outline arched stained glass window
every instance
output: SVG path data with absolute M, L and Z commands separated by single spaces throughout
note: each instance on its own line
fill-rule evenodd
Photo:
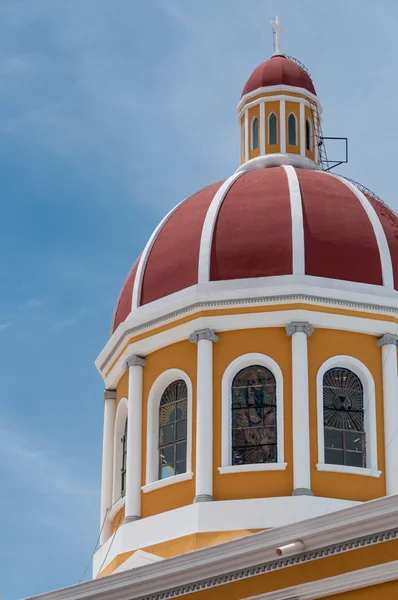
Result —
M 232 387 L 232 465 L 277 462 L 276 383 L 273 374 L 266 367 L 255 365 L 243 369 L 237 373 L 233 380 Z
M 126 478 L 127 456 L 127 435 L 128 421 L 126 418 L 125 425 L 123 435 L 121 440 L 122 446 L 122 450 L 121 473 L 121 496 L 124 497 L 126 490 Z
M 159 452 L 159 479 L 164 479 L 168 477 L 186 472 L 187 444 L 187 388 L 186 383 L 182 380 L 177 380 L 170 384 L 163 393 L 160 404 L 159 413 L 159 442 L 158 446 Z
M 324 438 L 325 452 L 325 463 L 358 467 L 366 467 L 366 440 L 364 419 L 363 386 L 357 375 L 345 368 L 334 368 L 326 372 L 323 379 Z
M 259 123 L 257 118 L 255 117 L 252 122 L 252 149 L 258 149 L 259 143 Z
M 312 127 L 311 123 L 309 119 L 308 120 L 307 118 L 305 127 L 306 137 L 306 150 L 308 151 L 312 151 Z
M 276 113 L 271 113 L 268 120 L 268 141 L 269 145 L 272 145 L 277 144 L 277 118 L 275 114 Z
M 291 145 L 297 145 L 297 127 L 296 118 L 294 114 L 290 112 L 288 119 L 288 144 Z

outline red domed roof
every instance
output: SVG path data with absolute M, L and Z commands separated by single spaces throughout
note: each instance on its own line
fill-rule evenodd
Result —
M 263 87 L 279 85 L 288 85 L 305 89 L 315 95 L 316 93 L 312 80 L 308 73 L 299 65 L 282 55 L 274 55 L 273 57 L 259 65 L 253 72 L 249 78 L 242 92 L 242 97 L 247 94 Z
M 285 166 L 237 172 L 225 182 L 208 186 L 178 205 L 164 220 L 155 232 L 127 278 L 115 310 L 113 330 L 129 315 L 131 310 L 156 301 L 169 301 L 171 295 L 189 288 L 194 292 L 198 283 L 219 289 L 216 282 L 235 281 L 234 288 L 242 287 L 244 280 L 258 281 L 265 289 L 272 277 L 272 285 L 278 285 L 293 275 L 306 285 L 319 285 L 322 280 L 331 288 L 345 287 L 343 282 L 353 282 L 359 285 L 383 286 L 389 291 L 398 290 L 398 217 L 377 199 L 366 195 L 345 179 L 325 172 Z

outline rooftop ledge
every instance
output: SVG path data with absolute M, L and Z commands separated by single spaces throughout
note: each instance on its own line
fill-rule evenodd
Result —
M 299 168 L 311 170 L 322 170 L 322 167 L 310 159 L 299 155 L 279 153 L 275 153 L 273 154 L 269 154 L 257 157 L 250 160 L 241 165 L 235 172 L 238 173 L 249 171 L 281 166 L 288 165 Z

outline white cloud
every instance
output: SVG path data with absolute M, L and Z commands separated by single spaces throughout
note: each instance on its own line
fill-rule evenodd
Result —
M 11 323 L 0 323 L 0 332 L 2 332 L 6 330 L 10 327 L 11 327 Z

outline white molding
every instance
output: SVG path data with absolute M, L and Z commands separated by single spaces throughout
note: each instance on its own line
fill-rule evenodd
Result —
M 311 159 L 298 154 L 288 153 L 271 153 L 262 156 L 258 156 L 247 161 L 236 169 L 236 173 L 245 172 L 249 171 L 283 166 L 288 165 L 309 170 L 319 170 L 322 168 Z
M 232 404 L 231 391 L 232 383 L 235 376 L 241 369 L 254 365 L 262 366 L 270 370 L 275 377 L 276 387 L 277 421 L 277 464 L 284 463 L 284 407 L 283 376 L 282 371 L 274 359 L 266 355 L 259 353 L 247 353 L 236 358 L 231 362 L 225 370 L 222 379 L 222 433 L 221 459 L 222 467 L 231 467 L 231 430 L 232 426 L 231 417 L 231 408 Z
M 243 174 L 239 173 L 231 176 L 224 182 L 215 195 L 208 209 L 203 225 L 200 243 L 198 266 L 198 283 L 209 282 L 210 278 L 210 271 L 211 253 L 214 229 L 219 210 L 227 194 L 234 183 Z
M 238 465 L 224 466 L 218 467 L 219 473 L 223 475 L 226 474 L 231 474 L 251 472 L 272 471 L 279 471 L 286 470 L 287 466 L 287 462 L 278 462 L 274 463 L 268 463 L 250 464 Z
M 383 472 L 375 469 L 355 467 L 353 466 L 328 464 L 324 463 L 320 464 L 316 464 L 316 468 L 318 471 L 339 473 L 342 474 L 351 474 L 370 477 L 379 478 L 382 473 Z
M 279 133 L 280 147 L 280 151 L 282 154 L 286 153 L 286 102 L 285 98 L 280 100 L 280 116 Z
M 244 113 L 245 133 L 245 160 L 249 160 L 249 111 L 247 108 Z
M 140 304 L 142 284 L 146 266 L 149 256 L 160 232 L 171 217 L 177 210 L 189 197 L 188 196 L 171 209 L 158 225 L 150 237 L 141 255 L 137 269 L 136 275 L 133 288 L 131 307 L 131 310 L 137 309 Z
M 124 508 L 126 499 L 125 496 L 121 496 L 113 503 L 111 508 L 109 510 L 108 515 L 107 515 L 109 520 L 112 521 L 118 512 L 123 508 Z
M 322 364 L 318 371 L 316 380 L 317 398 L 317 422 L 318 444 L 318 466 L 325 465 L 324 448 L 324 428 L 323 405 L 323 377 L 328 370 L 334 368 L 346 368 L 352 371 L 361 381 L 363 388 L 364 420 L 365 424 L 366 446 L 366 469 L 374 473 L 378 472 L 377 447 L 376 396 L 374 380 L 370 371 L 361 361 L 354 357 L 345 355 L 337 355 L 331 357 Z M 341 466 L 336 465 L 335 468 L 341 472 Z
M 244 105 L 238 114 L 238 120 L 242 118 L 246 111 L 254 107 L 263 102 L 266 103 L 284 100 L 289 102 L 300 103 L 309 108 L 314 107 L 310 100 L 286 94 L 279 94 L 281 93 L 268 96 L 263 96 L 255 100 Z
M 292 228 L 292 248 L 293 274 L 305 275 L 305 253 L 304 234 L 303 217 L 302 202 L 300 186 L 296 171 L 292 166 L 285 165 L 284 168 L 288 181 L 291 210 Z
M 398 565 L 398 561 L 391 561 L 389 562 L 349 572 L 331 577 L 305 583 L 254 596 L 247 597 L 243 600 L 317 600 L 321 598 L 334 596 L 334 595 L 378 585 L 397 580 Z
M 187 471 L 187 472 L 169 477 L 159 480 L 153 482 L 145 485 L 141 488 L 144 493 L 146 493 L 165 487 L 185 481 L 192 479 L 195 474 L 191 471 Z
M 179 584 L 182 571 L 189 574 L 189 581 L 195 581 L 244 568 L 249 570 L 251 566 L 259 564 L 259 554 L 263 563 L 277 559 L 276 548 L 297 539 L 303 540 L 309 560 L 313 560 L 311 552 L 335 544 L 341 550 L 341 543 L 351 543 L 344 551 L 348 552 L 356 547 L 350 541 L 396 528 L 398 511 L 397 495 L 355 505 L 351 502 L 327 498 L 303 496 L 299 497 L 286 497 L 231 501 L 222 501 L 194 504 L 121 526 L 115 536 L 110 550 L 110 540 L 94 555 L 94 574 L 96 575 L 107 553 L 107 565 L 116 556 L 122 552 L 150 546 L 165 539 L 175 539 L 194 532 L 238 530 L 256 525 L 268 529 L 253 536 L 248 536 L 169 559 L 153 568 L 148 567 L 139 583 L 135 578 L 127 580 L 135 587 L 134 592 L 136 596 L 147 595 L 153 588 L 160 590 L 164 584 L 169 589 Z M 122 585 L 124 580 L 115 576 L 110 578 L 113 584 Z M 124 590 L 124 598 L 134 596 Z M 84 584 L 93 592 L 97 587 Z M 369 543 L 379 543 L 377 537 Z M 148 583 L 142 587 L 143 581 Z
M 187 473 L 190 473 L 192 469 L 192 423 L 193 401 L 193 392 L 192 383 L 188 375 L 180 369 L 174 368 L 165 371 L 159 375 L 153 384 L 148 395 L 147 408 L 147 426 L 146 449 L 146 483 L 143 489 L 144 492 L 151 491 L 154 487 L 150 488 L 147 486 L 157 483 L 159 488 L 166 484 L 161 483 L 173 477 L 162 480 L 158 479 L 158 458 L 159 451 L 158 447 L 159 435 L 159 407 L 162 395 L 165 390 L 172 382 L 180 379 L 184 381 L 187 387 L 187 459 L 186 463 Z
M 124 572 L 128 570 L 134 569 L 151 564 L 164 560 L 164 558 L 142 550 L 137 550 L 134 554 L 122 563 L 114 572 L 114 574 Z
M 289 321 L 309 321 L 316 327 L 362 333 L 370 335 L 379 336 L 387 332 L 395 335 L 397 328 L 396 322 L 383 320 L 382 316 L 376 319 L 321 312 L 308 309 L 290 309 L 288 303 L 277 311 L 251 312 L 237 314 L 209 316 L 205 318 L 198 317 L 186 322 L 132 343 L 126 347 L 123 353 L 118 356 L 117 360 L 110 371 L 104 378 L 106 387 L 115 387 L 120 378 L 124 372 L 123 367 L 124 362 L 131 351 L 146 355 L 168 345 L 187 339 L 194 329 L 209 327 L 215 329 L 220 332 L 263 327 L 284 327 Z M 319 304 L 314 300 L 314 307 Z M 105 363 L 102 369 L 108 368 Z M 296 297 L 295 302 L 300 301 Z
M 307 89 L 295 86 L 292 86 L 284 84 L 279 85 L 267 86 L 259 88 L 242 96 L 237 108 L 238 114 L 242 108 L 251 98 L 259 96 L 264 93 L 270 93 L 275 92 L 276 94 L 284 91 L 294 93 L 303 94 L 316 103 L 320 110 L 320 113 L 322 113 L 322 108 L 319 101 L 318 97 Z M 296 101 L 299 99 L 295 96 L 292 96 Z
M 394 290 L 394 279 L 393 270 L 390 252 L 386 236 L 384 229 L 374 208 L 364 194 L 354 185 L 348 180 L 330 173 L 328 174 L 336 178 L 347 186 L 356 196 L 363 207 L 372 226 L 375 236 L 379 252 L 381 264 L 383 285 L 389 289 Z
M 266 138 L 265 133 L 266 129 L 265 110 L 265 102 L 261 100 L 260 105 L 260 155 L 264 155 L 266 151 Z
M 305 106 L 303 102 L 300 102 L 300 124 L 299 122 L 300 128 L 299 126 L 300 134 L 300 153 L 302 156 L 306 156 L 306 148 L 305 127 Z
M 128 399 L 123 396 L 118 403 L 116 411 L 114 434 L 114 457 L 113 478 L 112 507 L 120 497 L 121 493 L 121 478 L 122 444 L 121 438 L 124 434 L 125 425 L 128 414 Z

